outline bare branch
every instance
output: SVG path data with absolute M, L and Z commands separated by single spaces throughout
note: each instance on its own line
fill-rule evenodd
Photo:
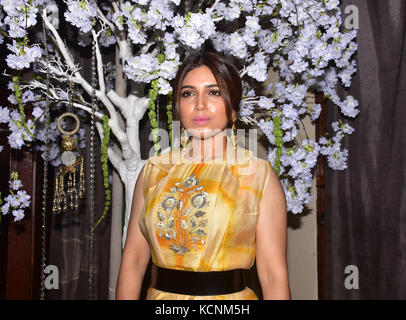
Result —
M 129 107 L 128 103 L 127 98 L 121 96 L 117 94 L 117 92 L 113 90 L 110 90 L 107 94 L 107 95 L 109 98 L 114 104 L 116 106 L 119 108 L 121 113 L 122 113 L 123 117 L 127 119 L 129 116 L 129 112 L 128 107 Z
M 49 94 L 47 94 L 47 88 L 45 84 L 37 80 L 32 80 L 29 84 L 22 86 L 22 89 L 26 88 L 35 89 L 41 89 L 41 92 L 45 95 L 47 95 L 50 99 L 54 100 L 58 100 L 59 103 L 62 103 L 67 105 L 71 102 L 69 101 L 64 99 L 63 100 L 59 94 L 58 96 L 57 90 L 63 92 L 61 89 L 53 87 L 52 84 L 49 90 Z M 77 102 L 73 102 L 72 105 L 77 108 L 81 109 L 89 113 L 91 113 L 92 112 L 90 107 L 83 104 Z M 95 115 L 100 120 L 103 116 L 102 112 L 97 111 L 96 110 Z M 64 94 L 67 95 L 67 93 Z
M 103 22 L 111 29 L 114 34 L 116 32 L 116 28 L 114 24 L 108 20 L 99 7 L 97 5 L 97 10 L 98 14 Z
M 94 30 L 92 28 L 92 35 L 96 45 L 95 44 L 96 50 L 97 70 L 99 81 L 99 89 L 102 94 L 105 94 L 105 83 L 104 78 L 103 63 L 99 45 L 98 40 L 98 36 Z
M 123 181 L 123 175 L 122 177 L 123 172 L 125 175 L 125 164 L 121 157 L 115 152 L 112 148 L 108 147 L 108 156 L 113 166 L 117 171 L 120 175 L 120 176 Z
M 129 42 L 126 34 L 124 30 L 118 30 L 118 28 L 116 28 L 116 33 L 115 31 L 117 43 L 119 50 L 120 58 L 123 59 L 127 58 L 131 53 L 130 47 L 129 46 Z M 112 1 L 111 3 L 115 13 L 120 11 L 120 6 L 119 2 L 115 1 Z
M 216 0 L 212 6 L 207 10 L 210 14 L 211 13 L 220 1 L 221 0 Z
M 147 53 L 150 47 L 155 43 L 157 43 L 153 40 L 149 41 L 144 45 L 143 46 L 140 50 L 140 53 L 143 54 Z
M 249 116 L 243 116 L 239 119 L 243 122 L 247 124 L 253 125 L 257 125 L 258 123 L 258 121 L 256 119 Z
M 46 16 L 46 11 L 44 10 L 42 17 L 47 27 L 51 32 L 55 38 L 56 43 L 62 54 L 70 70 L 74 72 L 74 77 L 72 77 L 72 81 L 82 86 L 85 91 L 89 94 L 92 94 L 93 89 L 91 85 L 83 78 L 79 71 L 73 71 L 77 69 L 72 58 L 69 53 L 65 45 L 54 26 L 50 22 Z M 104 104 L 107 109 L 109 113 L 110 119 L 109 124 L 111 128 L 112 132 L 117 138 L 123 147 L 127 147 L 129 144 L 128 138 L 125 132 L 121 130 L 117 114 L 117 112 L 114 108 L 114 106 L 108 98 L 105 93 L 99 90 L 96 90 L 96 97 Z
M 119 6 L 117 2 L 118 1 L 113 1 L 111 2 L 113 7 L 113 8 L 115 12 L 117 12 L 121 9 L 119 9 Z

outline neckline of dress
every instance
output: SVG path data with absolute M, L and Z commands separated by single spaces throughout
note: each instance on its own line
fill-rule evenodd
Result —
M 191 148 L 192 141 L 190 140 L 184 148 L 185 149 L 179 149 L 180 153 L 180 163 L 183 164 L 193 163 L 194 164 L 223 164 L 236 163 L 239 161 L 231 161 L 229 160 L 235 158 L 237 153 L 241 157 L 241 150 L 242 149 L 249 152 L 249 158 L 252 154 L 251 151 L 243 148 L 237 145 L 237 149 L 235 150 L 230 137 L 226 135 L 226 151 L 225 155 L 221 158 L 217 158 L 203 161 L 194 161 L 196 160 L 186 156 Z
M 203 162 L 199 163 L 211 164 L 224 164 L 232 166 L 237 165 L 243 165 L 256 158 L 251 150 L 242 147 L 238 145 L 235 151 L 233 145 L 229 136 L 227 136 L 227 154 L 225 159 L 213 159 L 209 161 Z M 168 171 L 175 165 L 188 164 L 200 164 L 186 158 L 184 158 L 182 152 L 182 148 L 175 149 L 170 149 L 158 155 L 153 156 L 149 158 L 150 163 L 158 167 L 163 170 Z M 190 140 L 185 147 L 186 153 L 188 149 L 189 151 L 191 141 Z

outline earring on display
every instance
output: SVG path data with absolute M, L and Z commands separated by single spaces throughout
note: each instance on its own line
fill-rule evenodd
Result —
M 235 126 L 235 122 L 237 119 L 236 115 L 234 114 L 233 113 L 232 120 L 231 137 L 231 141 L 233 145 L 235 151 L 237 148 L 237 134 Z
M 74 151 L 76 147 L 76 141 L 72 136 L 79 130 L 80 124 L 79 118 L 74 114 L 70 112 L 67 112 L 59 116 L 58 121 L 58 129 L 64 136 L 61 145 L 63 150 L 61 157 L 61 161 L 62 165 L 59 168 L 59 173 L 57 173 L 55 183 L 55 192 L 53 202 L 53 213 L 59 213 L 65 211 L 68 209 L 74 210 L 78 209 L 78 200 L 84 197 L 85 189 L 83 163 L 83 156 L 77 157 Z M 75 128 L 71 131 L 67 131 L 62 128 L 62 120 L 66 117 L 70 117 L 74 119 L 76 123 Z M 65 177 L 67 181 L 67 189 L 65 185 Z

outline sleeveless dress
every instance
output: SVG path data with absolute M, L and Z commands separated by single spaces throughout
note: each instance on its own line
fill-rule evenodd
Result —
M 227 158 L 201 163 L 194 162 L 182 156 L 180 149 L 172 150 L 150 158 L 146 161 L 144 171 L 144 207 L 139 219 L 139 224 L 142 232 L 150 245 L 152 262 L 158 266 L 172 269 L 198 271 L 222 271 L 241 268 L 250 269 L 254 263 L 256 251 L 255 232 L 258 219 L 260 201 L 272 168 L 270 162 L 255 157 L 251 151 L 238 146 L 237 153 L 233 150 L 230 137 L 227 137 Z M 248 286 L 241 291 L 229 294 L 205 296 L 186 295 L 161 291 L 149 286 L 146 300 L 258 300 L 257 296 Z M 190 141 L 186 148 L 190 149 Z

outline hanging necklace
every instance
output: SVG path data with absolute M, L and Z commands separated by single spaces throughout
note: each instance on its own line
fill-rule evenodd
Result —
M 92 100 L 91 109 L 90 141 L 90 197 L 89 201 L 90 205 L 89 220 L 89 278 L 88 282 L 89 286 L 89 300 L 94 300 L 94 229 L 93 229 L 95 222 L 95 154 L 94 150 L 95 127 L 95 120 L 94 118 L 96 110 L 96 94 L 95 90 L 96 84 L 96 63 L 95 59 L 96 49 L 96 41 L 97 40 L 93 39 L 92 46 L 92 92 L 91 96 Z
M 43 180 L 42 201 L 41 220 L 42 218 L 41 227 L 41 239 L 40 252 L 41 250 L 40 267 L 41 272 L 40 281 L 40 300 L 45 300 L 45 282 L 46 274 L 45 276 L 46 260 L 46 243 L 47 231 L 46 227 L 47 219 L 46 220 L 47 212 L 47 204 L 48 178 L 49 156 L 50 151 L 49 142 L 49 102 L 48 97 L 50 89 L 50 80 L 48 66 L 48 49 L 47 45 L 45 21 L 42 18 L 43 38 L 44 50 L 45 54 L 46 74 L 46 83 L 45 106 L 45 154 L 44 165 Z M 46 8 L 44 13 L 46 16 Z

